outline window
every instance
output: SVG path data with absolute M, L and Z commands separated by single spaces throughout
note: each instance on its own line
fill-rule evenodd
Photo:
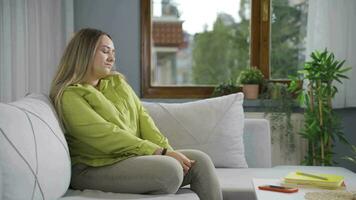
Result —
M 208 97 L 212 93 L 214 86 L 228 81 L 235 82 L 238 75 L 242 69 L 251 66 L 258 66 L 268 80 L 285 80 L 290 74 L 294 74 L 304 60 L 304 46 L 306 23 L 306 0 L 207 0 L 141 0 L 141 56 L 142 96 L 146 98 L 195 98 Z
M 305 45 L 307 22 L 307 13 L 308 5 L 306 0 L 272 0 L 271 31 L 270 66 L 270 79 L 275 80 L 284 80 L 288 78 L 288 75 L 296 74 L 296 71 L 301 68 L 305 60 Z

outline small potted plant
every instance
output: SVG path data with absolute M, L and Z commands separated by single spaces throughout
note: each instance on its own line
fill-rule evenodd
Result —
M 250 67 L 252 68 L 247 68 L 241 71 L 241 72 L 237 80 L 238 84 L 240 84 L 242 85 L 242 89 L 246 99 L 257 99 L 259 92 L 259 85 L 263 83 L 264 77 L 261 71 L 255 67 Z
M 227 95 L 239 92 L 239 87 L 238 87 L 232 83 L 230 82 L 226 83 L 222 83 L 218 85 L 214 88 L 214 90 L 212 94 L 212 97 L 216 97 L 220 96 Z

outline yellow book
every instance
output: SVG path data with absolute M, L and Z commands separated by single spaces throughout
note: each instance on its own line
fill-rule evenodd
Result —
M 305 184 L 295 183 L 291 183 L 283 181 L 281 181 L 281 185 L 286 187 L 299 188 L 315 188 L 331 190 L 346 190 L 346 186 L 343 181 L 340 186 L 324 186 L 312 184 Z
M 284 176 L 284 182 L 287 183 L 301 184 L 308 185 L 322 186 L 329 187 L 338 187 L 343 183 L 344 179 L 344 177 L 342 176 L 331 174 L 308 173 L 305 172 L 295 171 L 297 172 L 293 172 L 289 173 L 285 178 Z

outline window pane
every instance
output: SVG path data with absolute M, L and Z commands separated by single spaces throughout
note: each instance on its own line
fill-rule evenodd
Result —
M 152 42 L 151 84 L 154 86 L 166 86 L 171 85 L 178 86 L 201 85 L 216 85 L 220 83 L 231 81 L 235 81 L 240 71 L 249 66 L 250 14 L 251 13 L 250 0 L 156 0 L 152 0 L 152 7 L 153 16 L 152 21 Z
M 308 0 L 272 0 L 271 39 L 271 58 L 270 69 L 272 79 L 287 79 L 289 75 L 295 75 L 297 70 L 301 68 L 305 60 L 305 50 L 306 36 L 307 20 Z

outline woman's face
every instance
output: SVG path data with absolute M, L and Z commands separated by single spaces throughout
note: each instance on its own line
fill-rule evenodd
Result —
M 97 79 L 103 78 L 110 74 L 110 72 L 115 62 L 115 50 L 114 45 L 112 41 L 108 36 L 104 35 L 102 35 L 99 40 L 99 41 L 94 57 L 93 64 L 91 68 L 91 74 L 92 78 Z

